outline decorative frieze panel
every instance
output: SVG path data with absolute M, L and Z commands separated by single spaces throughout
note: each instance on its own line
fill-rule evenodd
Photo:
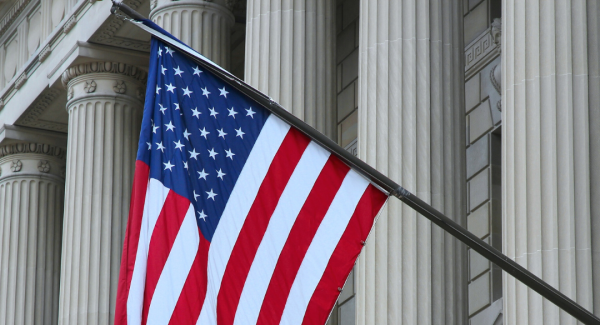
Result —
M 13 6 L 5 15 L 5 16 L 1 18 L 0 23 L 0 37 L 2 37 L 7 30 L 23 10 L 32 0 L 18 0 Z
M 465 48 L 465 79 L 469 79 L 482 68 L 494 59 L 501 52 L 500 41 L 501 30 L 499 22 L 495 21 L 493 26 L 489 28 L 472 42 Z

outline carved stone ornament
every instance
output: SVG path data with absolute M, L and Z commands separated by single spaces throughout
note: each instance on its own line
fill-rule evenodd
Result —
M 492 37 L 493 40 L 496 45 L 500 45 L 501 42 L 502 26 L 501 20 L 499 18 L 495 18 L 493 22 L 492 23 L 491 33 Z
M 117 80 L 119 81 L 115 81 L 113 88 L 113 89 L 116 93 L 123 94 L 126 92 L 126 85 L 124 81 L 122 80 Z
M 51 145 L 35 143 L 18 143 L 14 144 L 6 145 L 4 146 L 0 146 L 0 158 L 14 154 L 31 153 L 45 154 L 46 155 L 56 157 L 60 159 L 64 159 L 66 155 L 66 150 Z
M 85 85 L 84 88 L 87 93 L 92 93 L 96 91 L 97 85 L 95 81 L 93 80 L 88 80 Z
M 66 35 L 74 27 L 77 21 L 76 22 L 75 16 L 71 16 L 65 23 L 63 27 L 63 31 Z
M 38 169 L 40 172 L 47 173 L 50 171 L 50 164 L 48 160 L 40 160 L 38 164 Z
M 157 4 L 157 0 L 151 0 L 150 3 L 150 7 L 152 11 L 155 7 L 156 9 Z
M 131 77 L 145 84 L 147 77 L 147 73 L 139 68 L 124 63 L 100 61 L 101 62 L 93 62 L 75 65 L 67 69 L 63 74 L 61 80 L 63 85 L 66 87 L 69 81 L 78 76 L 95 73 L 112 73 L 121 75 Z
M 490 80 L 493 86 L 497 92 L 501 95 L 501 67 L 501 63 L 492 68 L 490 72 Z M 499 100 L 496 105 L 499 111 L 502 111 L 501 106 L 501 100 Z
M 21 161 L 19 160 L 13 160 L 10 167 L 13 172 L 18 172 L 22 170 L 22 165 L 23 165 Z
M 74 95 L 74 92 L 73 87 L 69 87 L 67 97 L 68 100 L 72 99 Z
M 27 75 L 26 73 L 22 73 L 17 79 L 15 82 L 14 86 L 16 89 L 20 89 L 23 86 L 27 79 Z
M 51 52 L 50 46 L 49 44 L 42 48 L 42 49 L 39 54 L 38 57 L 39 62 L 43 62 L 49 56 Z

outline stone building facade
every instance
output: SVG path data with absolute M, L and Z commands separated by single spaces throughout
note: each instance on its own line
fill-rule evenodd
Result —
M 125 0 L 128 5 L 147 16 L 197 50 L 281 103 L 284 107 L 390 177 L 596 314 L 600 313 L 600 172 L 594 167 L 600 156 L 600 1 L 448 0 Z M 148 65 L 149 35 L 110 13 L 109 0 L 0 0 L 0 324 L 112 324 L 121 251 L 127 216 Z M 571 324 L 574 319 L 395 199 L 389 200 L 340 296 L 328 324 Z

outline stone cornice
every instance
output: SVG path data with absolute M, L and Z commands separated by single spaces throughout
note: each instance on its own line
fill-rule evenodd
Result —
M 23 143 L 17 143 L 0 146 L 0 158 L 16 154 L 33 153 L 46 155 L 56 157 L 63 160 L 66 156 L 66 150 L 62 148 L 55 146 L 46 144 L 27 142 Z
M 18 0 L 16 4 L 1 18 L 0 23 L 0 38 L 5 33 L 9 26 L 10 26 L 23 10 L 32 0 Z
M 103 61 L 97 61 L 88 63 L 78 64 L 69 68 L 63 73 L 61 78 L 62 84 L 66 87 L 71 80 L 76 77 L 87 74 L 98 73 L 112 73 L 121 75 L 131 77 L 145 84 L 147 77 L 147 73 L 141 69 L 137 67 L 123 63 Z

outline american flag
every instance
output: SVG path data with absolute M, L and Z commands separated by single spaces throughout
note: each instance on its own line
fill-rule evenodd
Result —
M 115 324 L 324 324 L 387 196 L 335 156 L 246 96 L 168 45 L 154 38 L 152 42 L 147 90 L 132 193 L 131 207 L 124 244 L 116 306 Z

